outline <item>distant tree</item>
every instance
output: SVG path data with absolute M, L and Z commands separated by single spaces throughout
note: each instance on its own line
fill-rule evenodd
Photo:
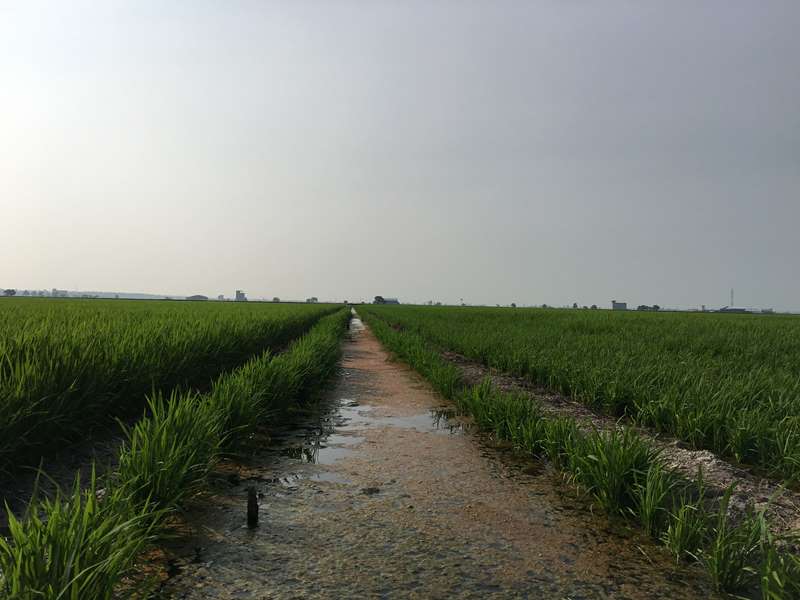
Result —
M 578 303 L 576 302 L 574 303 L 573 304 L 573 309 L 577 309 L 578 307 Z
M 591 309 L 593 310 L 597 310 L 597 308 L 598 308 L 596 304 L 592 304 L 594 305 L 591 305 Z
M 509 305 L 513 308 L 516 308 L 517 307 L 516 303 L 513 302 Z
M 588 306 L 585 305 L 581 308 L 584 310 L 588 309 Z
M 3 295 L 8 297 L 15 296 L 16 294 L 16 289 L 12 289 L 8 288 L 10 289 L 6 289 L 3 291 Z
M 660 310 L 660 306 L 656 304 L 654 304 L 652 308 L 654 311 L 658 311 Z
M 273 297 L 272 302 L 277 303 L 281 302 L 280 301 L 279 297 Z

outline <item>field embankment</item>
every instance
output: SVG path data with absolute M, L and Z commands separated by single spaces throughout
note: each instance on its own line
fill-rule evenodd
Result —
M 428 337 L 424 316 L 418 322 L 413 318 L 427 309 L 362 307 L 361 311 L 381 341 L 433 383 L 436 388 L 498 437 L 535 456 L 549 460 L 598 505 L 610 513 L 637 521 L 648 534 L 664 543 L 677 559 L 701 562 L 719 590 L 739 592 L 758 589 L 764 598 L 795 597 L 800 591 L 800 561 L 791 548 L 794 540 L 788 536 L 778 539 L 767 522 L 764 511 L 748 510 L 738 513 L 730 511 L 732 487 L 720 496 L 709 491 L 700 474 L 692 479 L 671 468 L 658 448 L 629 427 L 602 429 L 582 427 L 572 415 L 566 417 L 550 413 L 527 392 L 499 390 L 488 378 L 476 384 L 468 382 L 460 368 L 442 356 L 442 338 Z M 490 337 L 490 325 L 479 325 Z M 449 313 L 439 311 L 438 319 Z
M 308 330 L 317 320 L 337 307 L 325 306 L 131 301 L 7 299 L 0 303 L 0 473 L 25 464 L 36 466 L 41 456 L 77 439 L 86 439 L 93 426 L 138 413 L 145 404 L 145 395 L 154 391 L 166 393 L 178 389 L 208 389 L 214 378 L 253 355 L 268 350 L 275 351 Z
M 9 539 L 0 539 L 0 598 L 113 598 L 138 593 L 149 580 L 132 580 L 138 557 L 165 533 L 170 517 L 204 487 L 207 475 L 223 453 L 233 451 L 257 427 L 309 394 L 334 371 L 339 353 L 339 341 L 350 315 L 343 308 L 321 319 L 307 334 L 293 342 L 285 352 L 277 356 L 267 352 L 249 361 L 246 365 L 216 380 L 209 393 L 173 392 L 168 398 L 156 393 L 149 398 L 150 413 L 126 431 L 126 439 L 120 451 L 117 470 L 104 478 L 102 490 L 93 479 L 87 487 L 76 481 L 73 490 L 49 499 L 35 500 L 21 520 L 9 515 Z

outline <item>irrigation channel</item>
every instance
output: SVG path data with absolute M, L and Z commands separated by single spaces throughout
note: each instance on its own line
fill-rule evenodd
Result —
M 458 418 L 418 375 L 391 357 L 356 317 L 344 345 L 341 373 L 317 411 L 273 440 L 270 448 L 251 459 L 188 516 L 193 530 L 169 547 L 169 575 L 162 588 L 164 598 L 412 597 L 649 598 L 715 598 L 701 571 L 676 564 L 653 542 L 592 512 L 554 472 L 527 457 L 521 457 L 473 430 L 468 421 Z M 254 530 L 246 527 L 246 490 L 253 485 L 259 493 L 260 523 Z

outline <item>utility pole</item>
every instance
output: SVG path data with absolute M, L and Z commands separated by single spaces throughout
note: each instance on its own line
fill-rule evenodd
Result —
M 734 307 L 734 290 L 735 289 L 731 288 L 730 295 L 730 306 L 733 307 Z

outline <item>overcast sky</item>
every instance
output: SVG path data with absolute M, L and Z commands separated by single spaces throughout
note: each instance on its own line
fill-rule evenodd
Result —
M 380 294 L 408 301 L 440 300 L 485 303 L 609 304 L 611 299 L 676 306 L 725 305 L 734 286 L 738 305 L 800 309 L 800 1 L 528 1 L 213 1 L 45 2 L 0 0 L 0 286 L 232 295 L 238 287 L 255 296 L 360 300 Z

